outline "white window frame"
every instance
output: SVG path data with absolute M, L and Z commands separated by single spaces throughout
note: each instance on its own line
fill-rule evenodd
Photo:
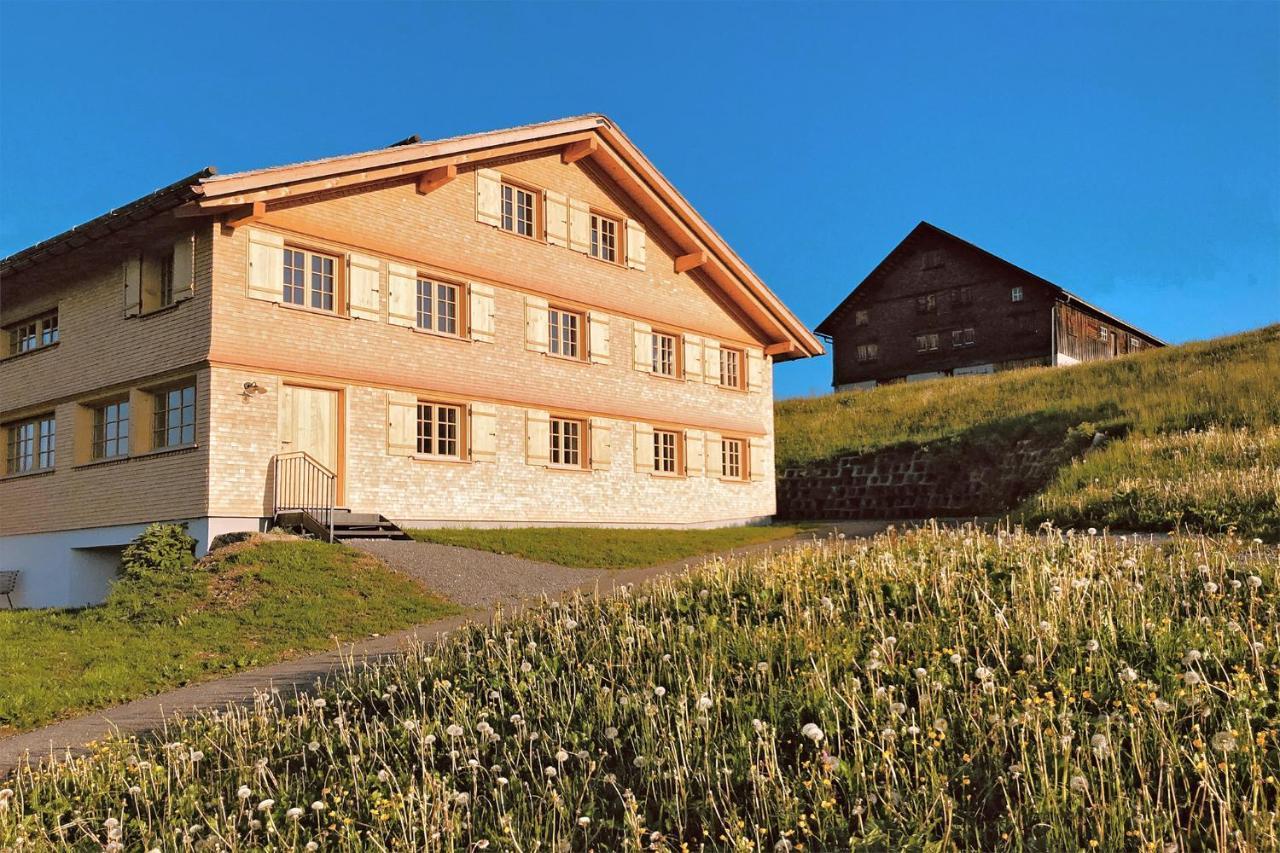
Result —
M 1018 303 L 1023 301 L 1024 297 L 1024 291 L 1022 286 L 1015 286 L 1011 288 L 1011 302 Z

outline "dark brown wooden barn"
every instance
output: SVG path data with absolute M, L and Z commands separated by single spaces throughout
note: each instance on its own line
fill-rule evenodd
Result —
M 871 388 L 878 384 L 999 371 L 1029 366 L 1062 365 L 1115 357 L 1165 344 L 1160 339 L 1106 312 L 1062 288 L 929 223 L 921 221 L 815 330 L 833 344 L 833 385 L 837 390 Z

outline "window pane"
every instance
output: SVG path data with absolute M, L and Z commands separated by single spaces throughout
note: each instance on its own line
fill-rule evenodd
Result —
M 449 334 L 457 334 L 457 307 L 458 289 L 454 286 L 440 283 L 437 287 L 437 303 L 438 331 Z
M 285 248 L 284 252 L 283 301 L 287 303 L 300 305 L 304 304 L 305 258 L 303 253 Z
M 417 318 L 416 323 L 419 328 L 428 329 L 433 329 L 433 315 L 434 304 L 432 296 L 433 283 L 420 278 L 417 282 Z

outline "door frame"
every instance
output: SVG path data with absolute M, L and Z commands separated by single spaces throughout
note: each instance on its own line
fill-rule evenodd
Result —
M 335 434 L 336 450 L 336 474 L 335 506 L 345 506 L 346 464 L 346 387 L 342 385 L 307 381 L 297 381 L 281 378 L 281 389 L 288 387 L 334 392 L 336 396 L 337 421 Z M 279 422 L 279 409 L 284 403 L 284 396 L 281 392 L 277 415 L 277 425 Z M 283 436 L 278 434 L 276 444 L 279 449 Z

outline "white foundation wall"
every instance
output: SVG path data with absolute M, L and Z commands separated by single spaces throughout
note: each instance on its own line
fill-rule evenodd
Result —
M 21 572 L 12 599 L 15 608 L 69 608 L 96 605 L 105 600 L 111 584 L 119 575 L 121 549 L 148 527 L 148 522 L 47 533 L 23 534 L 0 537 L 0 570 L 17 570 Z M 196 556 L 204 556 L 211 540 L 224 533 L 260 530 L 263 522 L 261 518 L 207 518 L 163 520 L 186 525 L 188 533 L 197 540 Z M 0 597 L 0 607 L 7 607 L 7 601 Z

